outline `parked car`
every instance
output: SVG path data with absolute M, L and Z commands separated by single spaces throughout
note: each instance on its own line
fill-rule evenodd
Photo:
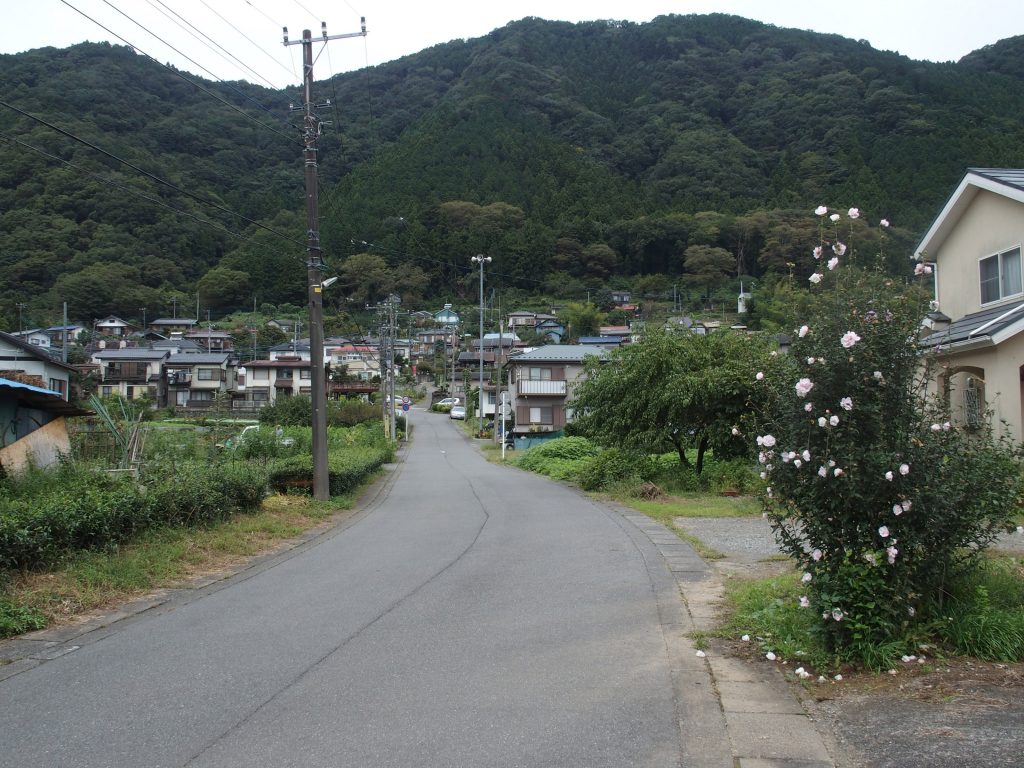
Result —
M 437 406 L 452 407 L 460 405 L 460 399 L 456 397 L 450 397 L 439 400 L 435 405 Z
M 451 408 L 448 416 L 452 419 L 460 419 L 464 420 L 466 417 L 466 408 L 460 405 L 456 405 Z

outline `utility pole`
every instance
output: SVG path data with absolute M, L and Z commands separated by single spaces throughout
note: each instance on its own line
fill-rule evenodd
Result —
M 471 261 L 479 264 L 479 390 L 478 396 L 479 424 L 478 437 L 483 437 L 484 388 L 483 381 L 484 357 L 484 346 L 483 342 L 484 330 L 483 280 L 483 272 L 484 264 L 492 261 L 492 257 L 485 257 L 481 254 L 472 257 Z
M 17 303 L 16 306 L 18 310 L 19 318 L 19 334 L 24 334 L 23 312 L 27 305 L 24 303 Z
M 322 276 L 324 267 L 320 244 L 318 222 L 317 141 L 324 125 L 314 111 L 319 105 L 313 103 L 313 59 L 311 30 L 305 29 L 300 41 L 289 41 L 287 27 L 283 29 L 284 46 L 301 44 L 303 51 L 303 106 L 304 118 L 303 133 L 307 222 L 307 272 L 310 325 L 313 478 L 313 497 L 323 502 L 330 498 L 328 467 L 326 423 L 326 391 L 323 336 Z M 361 32 L 328 36 L 325 21 L 321 24 L 322 38 L 325 45 L 329 40 L 362 36 L 366 35 L 365 18 L 361 18 Z

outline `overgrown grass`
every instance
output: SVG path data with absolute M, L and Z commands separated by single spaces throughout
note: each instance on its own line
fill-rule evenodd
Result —
M 197 575 L 219 571 L 298 535 L 329 517 L 352 506 L 353 496 L 334 497 L 328 502 L 318 502 L 304 496 L 282 495 L 268 497 L 258 512 L 201 527 L 156 529 L 143 532 L 131 542 L 107 551 L 83 551 L 70 556 L 58 567 L 45 571 L 20 571 L 8 574 L 5 583 L 0 584 L 0 637 L 15 635 L 67 619 L 79 613 L 108 607 Z
M 774 652 L 778 657 L 808 664 L 821 671 L 846 663 L 873 670 L 887 669 L 898 665 L 902 655 L 915 653 L 921 643 L 926 643 L 938 653 L 967 656 L 989 661 L 1012 662 L 1024 661 L 1024 559 L 991 554 L 984 558 L 982 567 L 958 584 L 945 599 L 940 615 L 925 627 L 922 634 L 908 635 L 883 644 L 857 645 L 855 654 L 840 657 L 823 646 L 817 619 L 808 609 L 800 608 L 799 599 L 805 590 L 796 571 L 764 579 L 731 581 L 726 587 L 729 616 L 716 632 L 717 636 L 735 640 L 746 634 L 759 653 Z
M 687 493 L 689 494 L 667 496 L 662 499 L 652 500 L 639 499 L 625 495 L 616 499 L 650 516 L 664 521 L 677 517 L 707 517 L 716 518 L 739 517 L 755 517 L 761 514 L 760 504 L 755 498 L 746 496 L 730 497 L 707 493 Z

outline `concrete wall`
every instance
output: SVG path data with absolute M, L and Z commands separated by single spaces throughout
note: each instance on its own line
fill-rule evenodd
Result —
M 39 467 L 49 466 L 57 462 L 61 455 L 70 455 L 71 448 L 64 417 L 59 417 L 12 444 L 0 450 L 0 465 L 8 472 L 15 474 L 27 468 L 30 464 Z

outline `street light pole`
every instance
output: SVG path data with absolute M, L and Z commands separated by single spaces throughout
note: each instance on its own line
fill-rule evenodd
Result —
M 490 263 L 493 259 L 479 254 L 471 258 L 473 263 L 479 263 L 479 342 L 480 346 L 479 351 L 479 393 L 478 397 L 479 419 L 479 426 L 478 437 L 482 437 L 483 433 L 483 406 L 484 402 L 483 381 L 484 353 L 483 337 L 484 333 L 483 328 L 484 324 L 483 317 L 483 268 L 485 263 Z

